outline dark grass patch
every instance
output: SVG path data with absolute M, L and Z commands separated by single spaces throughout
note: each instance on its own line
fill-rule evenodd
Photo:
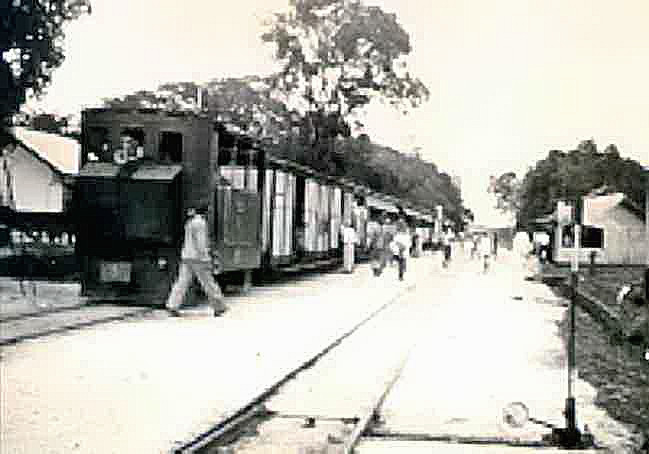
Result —
M 613 333 L 585 311 L 578 307 L 576 311 L 576 359 L 579 376 L 597 389 L 596 405 L 606 410 L 610 416 L 619 421 L 630 425 L 636 433 L 649 436 L 649 362 L 644 360 L 639 349 L 619 341 Z M 569 311 L 559 325 L 561 337 L 567 343 L 569 332 Z M 644 453 L 639 445 L 637 453 Z

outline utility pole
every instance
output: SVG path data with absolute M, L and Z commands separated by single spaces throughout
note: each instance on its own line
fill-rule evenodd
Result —
M 649 166 L 644 168 L 645 172 L 645 221 L 646 235 L 645 233 L 647 247 L 646 266 L 644 279 L 645 291 L 645 300 L 649 305 Z
M 645 230 L 645 242 L 647 246 L 646 257 L 646 265 L 644 277 L 645 303 L 649 305 L 649 166 L 644 168 L 645 172 Z M 649 347 L 645 352 L 645 359 L 649 362 Z M 649 438 L 646 442 L 649 443 Z
M 576 380 L 576 340 L 575 336 L 576 326 L 576 306 L 578 295 L 580 248 L 581 241 L 582 207 L 582 198 L 578 196 L 574 201 L 572 217 L 573 229 L 573 244 L 574 254 L 572 258 L 571 269 L 571 290 L 570 313 L 570 328 L 568 350 L 568 396 L 565 402 L 565 409 L 564 413 L 566 422 L 566 428 L 559 433 L 559 444 L 565 448 L 577 448 L 581 443 L 581 435 L 577 427 L 576 409 L 574 393 L 574 388 Z
M 568 352 L 568 395 L 565 401 L 564 413 L 566 424 L 565 428 L 553 428 L 552 433 L 553 443 L 567 449 L 583 448 L 585 442 L 582 438 L 581 434 L 577 427 L 577 421 L 574 391 L 576 379 L 576 306 L 578 295 L 579 271 L 579 263 L 581 251 L 581 230 L 583 206 L 581 196 L 573 200 L 572 206 L 563 201 L 559 201 L 557 205 L 557 211 L 559 226 L 572 225 L 573 229 L 573 254 L 571 258 L 571 279 L 569 317 L 569 336 L 567 348 Z

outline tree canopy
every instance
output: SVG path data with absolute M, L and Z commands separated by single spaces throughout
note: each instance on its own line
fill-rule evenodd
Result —
M 0 0 L 0 88 L 0 126 L 7 126 L 11 118 L 25 101 L 28 94 L 39 94 L 50 83 L 53 71 L 60 66 L 64 59 L 63 47 L 64 33 L 63 27 L 66 22 L 90 13 L 90 0 Z
M 496 191 L 502 199 L 512 198 L 511 206 L 518 212 L 519 224 L 524 228 L 530 228 L 536 219 L 553 212 L 558 200 L 573 200 L 597 190 L 601 192 L 622 192 L 633 202 L 639 206 L 643 206 L 647 176 L 642 166 L 636 161 L 626 158 L 622 158 L 616 146 L 612 144 L 606 147 L 603 152 L 598 151 L 594 140 L 584 140 L 574 149 L 569 151 L 551 150 L 546 158 L 537 162 L 535 166 L 529 169 L 517 190 L 513 190 L 505 184 L 496 186 Z M 509 173 L 505 173 L 499 180 L 507 181 Z
M 370 102 L 373 97 L 378 97 L 405 110 L 408 105 L 415 107 L 429 96 L 429 91 L 421 81 L 409 73 L 404 59 L 411 51 L 409 35 L 398 22 L 395 15 L 386 13 L 378 7 L 365 5 L 359 0 L 291 0 L 288 12 L 276 14 L 268 24 L 268 29 L 261 39 L 275 46 L 275 56 L 281 64 L 281 70 L 271 78 L 273 86 L 285 94 L 285 100 L 295 102 L 303 120 L 302 128 L 306 130 L 302 135 L 326 163 L 333 150 L 332 141 L 336 136 L 350 137 L 350 115 Z
M 491 177 L 488 192 L 495 194 L 497 202 L 496 208 L 506 212 L 516 212 L 520 209 L 521 187 L 521 182 L 517 177 L 516 172 L 507 172 L 498 177 Z
M 338 154 L 338 171 L 335 175 L 351 178 L 373 190 L 398 197 L 403 200 L 432 211 L 438 205 L 443 205 L 445 215 L 453 221 L 457 226 L 461 225 L 466 214 L 459 189 L 454 185 L 450 176 L 444 172 L 440 172 L 434 164 L 421 160 L 418 156 L 406 155 L 389 147 L 373 143 L 366 134 L 358 137 L 340 138 L 336 140 L 336 149 L 340 150 Z M 301 149 L 292 145 L 290 137 L 273 148 L 275 152 L 289 159 L 295 160 L 313 168 L 314 155 L 301 153 Z

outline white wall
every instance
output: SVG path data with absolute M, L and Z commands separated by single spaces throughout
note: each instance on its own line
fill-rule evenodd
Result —
M 597 251 L 596 263 L 609 264 L 639 265 L 645 263 L 649 249 L 644 222 L 621 206 L 617 206 L 607 210 L 603 216 L 588 220 L 589 224 L 604 229 L 604 247 L 600 249 L 580 248 L 580 263 L 590 263 L 590 251 Z M 559 242 L 559 247 L 555 251 L 555 262 L 570 262 L 574 254 L 574 249 L 561 247 Z M 555 230 L 555 238 L 560 241 L 562 224 Z
M 15 204 L 14 209 L 18 211 L 41 212 L 63 212 L 63 183 L 61 178 L 47 165 L 21 147 L 16 147 L 14 152 L 1 158 L 7 160 L 9 172 L 12 178 L 12 187 Z M 0 161 L 0 182 L 4 182 L 6 178 L 4 174 L 2 163 Z M 3 194 L 3 199 L 6 200 L 7 194 Z M 5 192 L 3 184 L 2 189 Z

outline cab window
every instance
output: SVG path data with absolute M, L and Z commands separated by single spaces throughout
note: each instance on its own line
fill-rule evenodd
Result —
M 159 148 L 159 158 L 162 163 L 181 163 L 183 154 L 183 136 L 181 133 L 168 131 L 163 131 L 160 133 Z
M 112 156 L 108 129 L 104 127 L 89 127 L 87 131 L 88 135 L 87 140 L 87 151 L 86 160 L 91 162 L 95 161 L 108 162 L 112 162 Z
M 119 164 L 144 158 L 145 136 L 144 129 L 139 127 L 123 128 L 120 133 L 120 142 L 117 148 L 113 154 L 113 161 Z

